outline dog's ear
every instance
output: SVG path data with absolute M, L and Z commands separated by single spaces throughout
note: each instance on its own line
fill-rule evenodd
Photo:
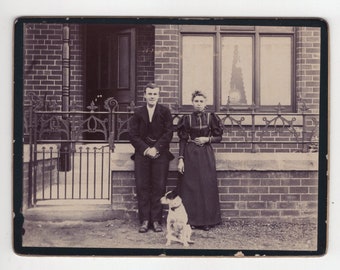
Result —
M 178 196 L 179 194 L 177 188 L 172 191 L 174 198 Z
M 166 198 L 170 200 L 172 200 L 178 196 L 178 193 L 176 189 L 172 191 L 167 193 Z

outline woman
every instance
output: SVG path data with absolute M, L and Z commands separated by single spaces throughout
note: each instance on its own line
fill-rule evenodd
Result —
M 192 95 L 192 101 L 194 112 L 190 115 L 186 115 L 181 118 L 178 125 L 178 134 L 180 142 L 178 169 L 181 175 L 178 187 L 181 198 L 188 214 L 189 224 L 193 227 L 209 230 L 213 226 L 221 222 L 220 209 L 217 182 L 216 165 L 214 153 L 211 143 L 221 142 L 222 138 L 223 130 L 221 122 L 217 115 L 205 112 L 206 102 L 206 96 L 200 91 L 195 91 Z

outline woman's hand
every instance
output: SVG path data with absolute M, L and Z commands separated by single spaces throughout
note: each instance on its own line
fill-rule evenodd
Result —
M 204 144 L 209 142 L 209 137 L 196 137 L 194 141 L 196 145 L 202 146 Z
M 179 159 L 178 164 L 178 172 L 181 172 L 179 173 L 184 174 L 184 160 L 183 159 Z

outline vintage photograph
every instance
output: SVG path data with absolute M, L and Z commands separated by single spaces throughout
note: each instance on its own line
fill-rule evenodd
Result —
M 14 163 L 14 247 L 19 254 L 82 255 L 223 255 L 228 256 L 267 255 L 323 255 L 326 247 L 327 189 L 327 129 L 328 77 L 327 24 L 320 19 L 288 19 L 156 18 L 48 18 L 22 17 L 15 22 L 14 72 L 15 90 L 14 124 L 15 128 Z

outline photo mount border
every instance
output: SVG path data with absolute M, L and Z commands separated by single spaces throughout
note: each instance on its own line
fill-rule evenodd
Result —
M 242 17 L 238 18 L 218 17 L 213 18 L 209 17 L 145 17 L 141 16 L 135 17 L 99 17 L 61 16 L 27 16 L 17 18 L 14 23 L 14 86 L 13 111 L 14 117 L 13 136 L 13 247 L 15 252 L 22 255 L 68 255 L 87 256 L 91 255 L 110 256 L 122 256 L 126 255 L 139 256 L 159 256 L 163 255 L 170 256 L 234 256 L 239 250 L 172 249 L 124 248 L 63 248 L 41 247 L 22 247 L 22 238 L 24 217 L 21 210 L 23 193 L 23 162 L 22 158 L 23 154 L 23 63 L 24 56 L 22 48 L 24 43 L 23 34 L 23 25 L 29 23 L 109 24 L 184 24 L 207 25 L 242 25 L 319 27 L 321 35 L 320 60 L 320 81 L 319 130 L 328 132 L 319 132 L 319 150 L 318 191 L 318 219 L 317 250 L 313 251 L 279 250 L 242 250 L 243 256 L 320 256 L 326 254 L 327 246 L 328 204 L 328 144 L 329 128 L 328 107 L 329 83 L 328 24 L 323 18 L 254 17 Z

